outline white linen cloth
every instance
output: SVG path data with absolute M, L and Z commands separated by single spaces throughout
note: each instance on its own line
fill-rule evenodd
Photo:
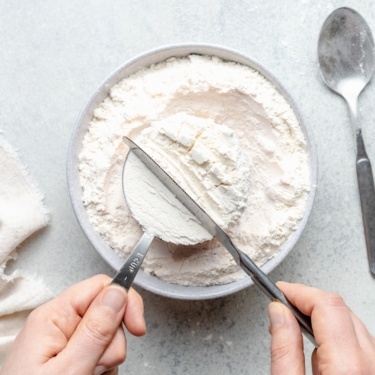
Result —
M 17 269 L 8 275 L 5 271 L 7 262 L 11 259 L 16 259 L 16 247 L 32 234 L 48 224 L 49 216 L 44 206 L 42 196 L 30 179 L 26 171 L 22 166 L 13 148 L 4 139 L 0 138 L 0 368 L 16 336 L 24 324 L 29 313 L 36 307 L 52 298 L 52 294 L 42 281 Z

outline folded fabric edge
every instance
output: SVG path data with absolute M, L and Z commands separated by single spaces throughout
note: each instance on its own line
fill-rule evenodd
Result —
M 43 227 L 48 225 L 50 221 L 50 213 L 45 206 L 44 201 L 45 197 L 43 193 L 37 188 L 37 186 L 28 172 L 27 168 L 23 162 L 22 162 L 17 150 L 8 142 L 4 138 L 3 136 L 0 136 L 0 147 L 11 157 L 12 157 L 18 166 L 20 172 L 25 179 L 25 180 L 29 185 L 32 191 L 35 195 L 38 200 L 39 200 L 41 213 L 43 217 Z

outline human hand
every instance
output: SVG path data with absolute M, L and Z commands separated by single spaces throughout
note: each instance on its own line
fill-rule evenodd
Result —
M 104 374 L 118 374 L 117 366 L 125 360 L 126 352 L 126 339 L 122 325 L 122 321 L 130 333 L 136 336 L 143 336 L 146 331 L 143 315 L 143 302 L 141 297 L 134 289 L 130 289 L 128 293 L 120 286 L 110 285 L 111 279 L 104 275 L 98 275 L 74 285 L 52 300 L 36 309 L 30 314 L 24 327 L 17 337 L 1 371 L 1 375 L 36 374 Z
M 294 284 L 279 282 L 278 286 L 284 293 L 290 302 L 305 314 L 311 316 L 312 326 L 318 348 L 313 351 L 312 358 L 312 369 L 314 375 L 337 375 L 346 374 L 355 375 L 359 374 L 368 375 L 375 373 L 375 340 L 370 334 L 362 322 L 350 309 L 339 295 L 322 291 L 318 289 L 299 284 Z M 279 302 L 271 302 L 269 306 L 270 332 L 272 336 L 271 351 L 271 374 L 276 375 L 300 375 L 305 374 L 303 343 L 300 327 L 289 309 Z

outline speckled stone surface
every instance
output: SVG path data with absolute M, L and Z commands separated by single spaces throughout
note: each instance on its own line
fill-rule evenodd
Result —
M 315 204 L 310 220 L 297 246 L 279 267 L 270 274 L 272 279 L 305 283 L 340 293 L 374 334 L 375 284 L 368 271 L 355 168 L 355 142 L 344 101 L 324 87 L 317 65 L 316 46 L 321 25 L 330 12 L 343 5 L 352 7 L 361 13 L 375 33 L 375 11 L 370 1 L 326 1 L 298 0 L 281 2 L 277 0 L 266 1 L 167 0 L 157 1 L 86 0 L 78 1 L 7 1 L 1 0 L 0 8 L 0 129 L 6 139 L 18 149 L 31 174 L 45 195 L 46 204 L 52 215 L 51 225 L 22 244 L 17 266 L 42 276 L 56 293 L 78 281 L 98 273 L 114 274 L 88 242 L 76 221 L 68 196 L 65 168 L 69 139 L 79 112 L 95 89 L 113 70 L 138 53 L 167 44 L 183 42 L 197 42 L 219 44 L 245 53 L 265 66 L 290 90 L 303 112 L 314 133 L 319 161 L 319 182 Z M 211 301 L 187 302 L 163 298 L 138 288 L 144 299 L 148 334 L 143 338 L 128 337 L 128 359 L 120 369 L 120 374 L 269 374 L 270 364 L 267 306 L 268 300 L 254 286 L 232 296 Z M 373 110 L 375 87 L 372 83 L 361 96 L 360 109 L 364 137 L 368 153 L 375 164 L 375 114 Z M 312 346 L 306 341 L 307 368 Z

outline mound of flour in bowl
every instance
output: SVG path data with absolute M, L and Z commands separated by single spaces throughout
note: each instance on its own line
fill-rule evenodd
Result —
M 297 119 L 289 104 L 268 80 L 249 67 L 208 56 L 193 55 L 183 58 L 174 58 L 141 70 L 113 86 L 108 96 L 96 109 L 84 140 L 80 157 L 80 176 L 84 204 L 93 227 L 120 256 L 127 257 L 143 232 L 131 215 L 126 205 L 122 190 L 122 169 L 128 149 L 121 139 L 125 135 L 134 138 L 152 123 L 166 119 L 183 112 L 188 115 L 211 120 L 216 124 L 224 124 L 234 132 L 249 166 L 251 182 L 245 208 L 234 226 L 230 226 L 227 231 L 234 243 L 260 266 L 275 255 L 294 232 L 304 213 L 310 183 L 309 160 L 304 136 Z M 183 285 L 217 285 L 239 280 L 244 274 L 223 247 L 215 239 L 195 246 L 177 246 L 166 243 L 152 247 L 143 264 L 145 271 L 166 281 Z
M 241 149 L 233 130 L 224 125 L 217 124 L 211 119 L 194 116 L 181 112 L 153 123 L 136 137 L 136 142 L 207 212 L 223 230 L 236 223 L 246 206 L 250 183 L 248 162 Z M 200 225 L 198 220 L 192 215 L 136 157 L 128 157 L 124 173 L 124 189 L 127 203 L 134 217 L 149 233 L 153 233 L 166 242 L 183 245 L 192 245 L 213 239 L 211 235 Z

